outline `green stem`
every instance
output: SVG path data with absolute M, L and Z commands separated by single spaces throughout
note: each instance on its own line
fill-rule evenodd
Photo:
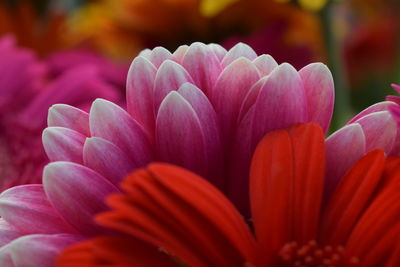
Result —
M 347 122 L 351 115 L 351 109 L 348 83 L 347 82 L 347 77 L 343 60 L 342 45 L 335 34 L 333 20 L 333 15 L 331 11 L 333 5 L 330 1 L 320 13 L 320 15 L 325 45 L 327 55 L 328 65 L 333 74 L 333 78 L 335 83 L 335 108 L 330 130 L 333 131 L 344 125 L 345 122 Z

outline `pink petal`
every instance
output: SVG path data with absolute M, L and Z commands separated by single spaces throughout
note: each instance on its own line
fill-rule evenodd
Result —
M 307 121 L 307 109 L 305 96 L 302 82 L 298 73 L 291 65 L 284 63 L 275 69 L 268 77 L 264 85 L 261 89 L 256 102 L 254 105 L 255 108 L 253 122 L 253 145 L 254 147 L 267 132 L 274 130 L 288 127 L 293 124 Z
M 64 104 L 55 104 L 49 109 L 48 114 L 47 122 L 49 127 L 63 127 L 71 129 L 76 131 L 86 136 L 90 136 L 89 125 L 89 114 L 75 107 Z
M 391 152 L 395 142 L 397 134 L 397 123 L 393 118 L 389 111 L 382 111 L 378 112 L 375 112 L 365 116 L 355 122 L 360 124 L 362 128 L 365 135 L 366 141 L 366 153 L 374 149 L 383 149 L 387 154 Z
M 278 65 L 274 58 L 272 56 L 264 54 L 265 55 L 262 55 L 253 60 L 254 65 L 256 66 L 260 73 L 261 78 L 262 77 L 270 74 Z
M 66 162 L 54 162 L 45 167 L 43 172 L 43 184 L 45 192 L 50 202 L 53 206 L 62 216 L 67 221 L 83 234 L 88 235 L 97 234 L 103 230 L 93 222 L 93 216 L 98 213 L 107 210 L 107 206 L 104 202 L 105 197 L 112 193 L 120 191 L 105 178 L 89 168 L 74 163 Z
M 42 185 L 23 185 L 11 188 L 3 192 L 0 196 L 0 216 L 21 234 L 32 234 L 36 233 L 47 234 L 51 234 L 63 232 L 68 233 L 77 233 L 75 229 L 65 221 L 53 207 L 48 200 Z
M 182 66 L 187 70 L 193 79 L 195 85 L 203 91 L 206 95 L 210 92 L 216 81 L 219 75 L 222 70 L 219 59 L 209 47 L 202 43 L 197 42 L 191 45 L 187 51 L 184 57 L 182 62 Z
M 86 139 L 83 150 L 83 159 L 85 166 L 86 166 L 94 170 L 106 178 L 112 183 L 117 186 L 118 186 L 122 178 L 136 168 L 136 166 L 124 152 L 116 146 L 110 142 L 104 139 L 96 137 Z
M 18 232 L 17 231 L 14 226 L 13 228 L 9 223 L 4 220 L 4 218 L 0 218 L 0 247 L 4 246 L 5 245 L 15 239 L 21 236 L 22 234 Z
M 128 73 L 126 94 L 127 102 L 127 108 L 130 115 L 137 121 L 144 126 L 146 130 L 151 134 L 154 130 L 154 119 L 155 119 L 153 107 L 153 86 L 157 70 L 152 63 L 143 57 L 139 56 L 134 59 L 131 65 Z
M 220 61 L 222 61 L 226 54 L 227 54 L 227 50 L 219 44 L 212 43 L 207 46 L 212 50 L 219 60 Z
M 67 128 L 61 127 L 50 127 L 43 130 L 42 140 L 45 151 L 50 161 L 69 161 L 78 163 L 82 163 L 82 153 L 83 145 L 85 141 L 86 137 L 78 132 Z
M 218 79 L 211 95 L 211 100 L 218 115 L 223 137 L 224 136 L 228 136 L 234 133 L 240 109 L 244 98 L 251 88 L 259 79 L 259 75 L 256 67 L 252 63 L 252 62 L 245 58 L 239 58 L 222 71 Z
M 395 103 L 391 101 L 382 101 L 384 102 L 380 102 L 368 107 L 352 118 L 347 124 L 353 123 L 360 119 L 361 118 L 366 116 L 372 113 L 377 112 L 384 111 L 388 111 L 391 107 L 395 107 L 399 106 Z
M 207 173 L 207 165 L 208 161 L 206 152 L 204 136 L 201 123 L 195 111 L 187 100 L 185 100 L 178 92 L 174 91 L 169 93 L 162 103 L 159 110 L 156 121 L 156 137 L 158 153 L 160 160 L 179 165 L 201 174 Z
M 189 46 L 187 45 L 180 45 L 173 54 L 172 57 L 173 60 L 180 64 L 182 63 L 183 58 L 185 54 L 189 48 Z
M 238 43 L 233 47 L 229 50 L 222 60 L 221 65 L 224 67 L 226 67 L 233 62 L 239 58 L 242 57 L 249 59 L 251 61 L 257 58 L 257 55 L 251 47 L 243 43 Z
M 93 104 L 90 112 L 89 121 L 91 134 L 95 137 L 100 137 L 111 142 L 117 146 L 127 154 L 136 166 L 144 166 L 152 160 L 152 155 L 151 146 L 147 136 L 142 127 L 124 110 L 118 106 L 108 101 L 100 99 L 97 99 Z
M 202 129 L 203 135 L 205 141 L 204 144 L 208 160 L 208 168 L 211 172 L 205 176 L 213 175 L 216 178 L 221 176 L 219 172 L 221 167 L 222 150 L 216 112 L 206 96 L 200 89 L 193 85 L 189 83 L 184 83 L 177 92 L 187 101 L 188 101 L 195 112 L 199 120 Z
M 152 50 L 146 49 L 139 54 L 139 56 L 142 56 L 149 60 L 156 68 L 159 68 L 160 66 L 163 62 L 172 58 L 172 54 L 166 49 L 162 47 L 156 47 Z
M 239 123 L 248 112 L 251 107 L 253 107 L 258 97 L 259 93 L 261 89 L 264 85 L 268 77 L 264 77 L 259 80 L 251 87 L 243 101 L 240 110 L 238 119 Z
M 154 83 L 154 107 L 157 114 L 159 106 L 163 100 L 166 95 L 171 91 L 178 90 L 182 84 L 187 82 L 194 83 L 192 78 L 190 75 L 182 66 L 175 62 L 170 60 L 167 60 L 161 65 L 157 72 L 156 77 Z
M 66 234 L 43 235 L 37 234 L 39 235 L 30 235 L 21 237 L 13 241 L 0 249 L 0 266 L 7 267 L 53 267 L 56 259 L 60 252 L 69 246 L 83 240 L 81 236 Z
M 314 63 L 306 66 L 299 71 L 303 84 L 307 101 L 308 111 L 308 121 L 318 123 L 323 129 L 325 133 L 328 130 L 332 116 L 334 103 L 334 84 L 332 75 L 327 66 L 321 63 Z
M 366 139 L 361 125 L 357 123 L 352 123 L 340 129 L 331 135 L 326 140 L 326 178 L 325 183 L 326 201 L 335 189 L 345 172 L 362 156 L 366 153 Z

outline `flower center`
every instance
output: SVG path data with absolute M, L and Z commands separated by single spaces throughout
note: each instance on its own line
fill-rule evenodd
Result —
M 359 266 L 359 259 L 355 257 L 350 258 L 344 254 L 344 248 L 340 246 L 333 247 L 328 245 L 323 247 L 319 246 L 315 240 L 311 240 L 307 244 L 301 245 L 295 242 L 291 242 L 284 245 L 280 251 L 279 255 L 281 266 L 301 266 L 330 267 L 343 266 L 344 264 L 347 266 Z

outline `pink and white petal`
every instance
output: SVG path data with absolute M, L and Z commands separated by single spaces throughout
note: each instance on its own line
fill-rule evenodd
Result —
M 351 119 L 347 124 L 349 124 L 353 123 L 366 116 L 370 114 L 375 112 L 386 111 L 390 110 L 391 107 L 395 107 L 399 106 L 395 103 L 391 101 L 383 101 L 370 106 L 362 111 Z
M 172 54 L 166 49 L 163 47 L 156 47 L 152 50 L 147 49 L 143 51 L 138 55 L 144 57 L 152 63 L 158 69 L 163 62 L 172 58 Z
M 79 163 L 83 163 L 82 154 L 83 145 L 87 137 L 76 131 L 67 128 L 61 127 L 49 127 L 44 130 L 42 136 L 42 140 L 45 151 L 50 161 L 69 161 Z
M 222 61 L 226 54 L 227 54 L 227 50 L 223 47 L 221 45 L 214 43 L 210 43 L 212 44 L 208 44 L 208 47 L 212 50 L 219 60 L 220 61 Z
M 260 78 L 257 69 L 251 61 L 242 57 L 233 62 L 223 70 L 219 77 L 211 94 L 211 101 L 219 117 L 219 121 L 222 133 L 222 136 L 228 136 L 234 133 L 239 113 L 244 97 L 246 96 L 250 89 Z
M 251 107 L 253 106 L 257 99 L 260 91 L 261 89 L 264 85 L 268 77 L 264 77 L 259 80 L 251 87 L 243 101 L 240 110 L 238 120 L 239 123 L 248 112 Z
M 400 93 L 400 85 L 399 85 L 392 83 L 391 85 L 394 90 L 398 93 Z
M 172 59 L 176 62 L 180 64 L 182 63 L 183 58 L 185 54 L 189 48 L 189 46 L 187 45 L 182 45 L 178 47 L 172 55 Z
M 220 136 L 220 131 L 218 127 L 217 115 L 213 107 L 204 93 L 200 89 L 193 85 L 189 83 L 185 83 L 179 88 L 178 92 L 191 106 L 195 112 L 199 120 L 202 130 L 204 137 L 205 142 L 204 144 L 208 159 L 210 172 L 210 175 L 217 176 L 221 176 L 219 171 L 221 171 L 222 150 Z
M 22 234 L 18 232 L 18 231 L 2 218 L 0 218 L 0 247 L 1 247 L 7 244 L 13 240 L 21 236 Z
M 93 137 L 100 137 L 109 141 L 117 146 L 126 153 L 136 166 L 144 166 L 150 162 L 153 158 L 153 154 L 150 142 L 147 135 L 141 125 L 134 120 L 127 112 L 114 103 L 101 99 L 97 99 L 93 104 L 91 109 L 89 118 L 90 130 Z
M 42 185 L 36 184 L 34 185 L 25 185 L 13 187 L 5 191 L 0 194 L 0 216 L 16 230 L 19 234 L 32 234 L 36 233 L 45 234 L 53 234 L 62 232 L 67 233 L 77 233 L 77 231 L 63 219 L 60 215 L 52 206 L 48 200 Z
M 397 135 L 397 123 L 392 116 L 389 111 L 381 111 L 379 112 L 375 112 L 365 116 L 356 121 L 356 122 L 360 124 L 362 128 L 365 135 L 366 141 L 366 153 L 374 149 L 380 149 L 384 150 L 386 154 L 390 153 L 394 145 Z
M 94 235 L 105 231 L 93 222 L 93 216 L 98 213 L 109 209 L 103 201 L 109 194 L 119 192 L 117 188 L 105 178 L 96 172 L 84 166 L 78 164 L 67 162 L 54 162 L 45 167 L 43 173 L 43 184 L 45 192 L 51 204 L 61 215 L 64 219 L 85 235 Z
M 144 57 L 138 56 L 133 61 L 128 72 L 126 89 L 127 107 L 128 113 L 137 121 L 144 126 L 145 129 L 151 134 L 154 130 L 154 119 L 155 119 L 153 107 L 153 88 L 157 70 L 153 64 Z
M 257 55 L 251 47 L 243 43 L 238 43 L 233 47 L 229 50 L 222 60 L 221 63 L 222 67 L 226 67 L 239 58 L 242 57 L 249 59 L 251 61 L 257 58 Z
M 307 121 L 307 110 L 306 99 L 301 78 L 297 71 L 289 64 L 283 63 L 274 70 L 268 77 L 260 91 L 257 99 L 254 105 L 255 109 L 254 109 L 252 141 L 254 147 L 267 132 L 278 129 L 286 128 L 293 124 Z
M 207 174 L 208 160 L 206 153 L 205 142 L 201 124 L 199 119 L 189 102 L 182 97 L 178 92 L 174 91 L 169 93 L 162 103 L 159 110 L 156 121 L 156 139 L 158 151 L 158 157 L 160 160 L 181 166 L 201 174 Z
M 90 136 L 89 123 L 89 114 L 79 109 L 69 105 L 63 104 L 56 104 L 49 108 L 47 121 L 48 127 L 63 127 L 71 129 L 80 133 L 86 136 Z
M 157 114 L 160 105 L 166 95 L 171 91 L 177 91 L 182 84 L 187 82 L 194 83 L 193 79 L 190 75 L 182 66 L 175 62 L 171 60 L 165 60 L 160 67 L 157 72 L 156 77 L 154 83 L 154 104 L 155 114 Z
M 326 169 L 325 192 L 325 200 L 328 200 L 330 196 L 334 191 L 341 179 L 354 163 L 366 153 L 366 138 L 363 130 L 360 124 L 356 123 L 347 125 L 335 132 L 326 139 Z
M 260 56 L 253 60 L 254 65 L 256 66 L 260 73 L 260 75 L 261 77 L 269 75 L 278 65 L 274 58 L 272 56 L 265 54 L 264 54 Z
M 182 62 L 182 66 L 187 70 L 193 79 L 195 85 L 199 88 L 207 95 L 209 95 L 209 93 L 212 89 L 214 85 L 222 70 L 220 62 L 218 58 L 208 46 L 202 43 L 196 42 L 191 45 L 187 51 L 184 57 Z
M 83 159 L 84 165 L 92 169 L 106 178 L 112 183 L 117 186 L 125 176 L 137 167 L 127 155 L 122 150 L 112 143 L 104 139 L 98 137 L 86 138 L 86 140 L 83 149 Z
M 39 234 L 29 235 L 18 238 L 0 249 L 0 266 L 5 267 L 53 267 L 55 263 L 56 258 L 59 254 L 62 251 L 67 247 L 75 243 L 82 241 L 83 237 L 78 235 L 64 234 L 45 235 Z
M 304 88 L 307 101 L 308 115 L 308 121 L 319 124 L 323 129 L 325 133 L 328 131 L 333 112 L 334 100 L 334 84 L 332 75 L 327 66 L 321 63 L 312 63 L 302 68 L 299 72 Z

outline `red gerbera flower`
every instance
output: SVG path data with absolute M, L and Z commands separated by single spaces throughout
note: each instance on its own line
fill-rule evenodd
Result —
M 327 203 L 323 204 L 323 190 L 325 163 L 325 144 L 322 130 L 316 124 L 301 124 L 285 130 L 277 130 L 266 135 L 257 147 L 253 158 L 250 175 L 251 221 L 246 222 L 230 201 L 206 180 L 184 169 L 166 164 L 151 164 L 148 168 L 135 172 L 126 178 L 122 184 L 125 193 L 110 196 L 107 201 L 114 210 L 97 215 L 97 222 L 118 231 L 119 233 L 95 238 L 67 249 L 58 259 L 57 266 L 171 266 L 300 266 L 400 266 L 400 158 L 385 158 L 383 150 L 374 150 L 365 155 L 348 171 Z

